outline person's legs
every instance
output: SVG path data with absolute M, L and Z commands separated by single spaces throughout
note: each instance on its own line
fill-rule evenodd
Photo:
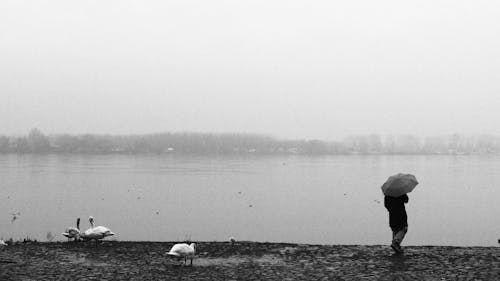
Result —
M 390 228 L 392 229 L 392 241 L 391 245 L 390 245 L 393 250 L 397 253 L 399 253 L 399 247 L 397 243 L 395 242 L 395 238 L 398 231 L 398 230 L 394 228 Z
M 393 232 L 392 239 L 391 248 L 397 253 L 401 253 L 403 252 L 402 249 L 400 245 L 405 236 L 406 232 L 407 234 L 407 227 L 400 227 L 398 228 L 392 228 L 392 234 Z
M 396 243 L 399 247 L 402 242 L 408 230 L 408 226 L 397 229 L 399 230 L 393 231 L 393 243 Z

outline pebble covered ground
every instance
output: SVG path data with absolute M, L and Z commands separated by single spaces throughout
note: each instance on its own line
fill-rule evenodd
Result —
M 233 244 L 226 242 L 197 242 L 197 255 L 192 266 L 182 266 L 180 262 L 165 255 L 174 242 L 126 242 L 106 241 L 97 246 L 86 243 L 63 242 L 45 243 L 16 243 L 0 249 L 0 281 L 13 280 L 500 280 L 500 247 L 457 247 L 427 246 L 405 247 L 404 255 L 395 255 L 388 246 L 313 245 L 278 243 L 237 242 Z

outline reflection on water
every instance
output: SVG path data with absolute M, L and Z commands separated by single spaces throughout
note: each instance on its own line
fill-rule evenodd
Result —
M 53 155 L 0 155 L 0 238 L 18 238 L 28 237 L 45 241 L 49 232 L 55 235 L 55 239 L 64 240 L 60 234 L 67 226 L 74 226 L 76 217 L 82 217 L 81 229 L 89 228 L 88 215 L 94 216 L 97 225 L 107 226 L 117 233 L 116 239 L 162 241 L 190 239 L 197 240 L 226 240 L 232 236 L 239 240 L 274 241 L 338 244 L 388 244 L 391 236 L 380 187 L 389 175 L 402 172 L 415 174 L 421 183 L 411 195 L 407 207 L 409 218 L 409 232 L 404 243 L 416 245 L 496 245 L 500 230 L 498 220 L 500 205 L 496 202 L 499 197 L 500 157 L 488 156 L 339 156 L 317 157 L 194 157 L 107 155 L 101 156 Z

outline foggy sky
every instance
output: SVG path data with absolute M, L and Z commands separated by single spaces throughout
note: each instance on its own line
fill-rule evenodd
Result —
M 453 133 L 479 134 L 483 133 L 500 134 L 500 1 L 369 1 L 218 1 L 0 1 L 0 134 L 25 134 L 34 126 L 46 133 L 106 133 L 121 134 L 178 131 L 266 133 L 279 137 L 333 139 L 355 134 L 396 134 L 437 135 Z

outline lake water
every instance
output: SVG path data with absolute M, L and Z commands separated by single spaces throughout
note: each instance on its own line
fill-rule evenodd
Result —
M 49 232 L 55 236 L 55 240 L 64 240 L 60 233 L 68 226 L 73 226 L 77 216 L 82 218 L 81 229 L 89 228 L 88 215 L 94 216 L 97 224 L 107 226 L 117 233 L 116 240 L 171 241 L 189 239 L 206 241 L 219 240 L 226 241 L 231 235 L 239 240 L 333 244 L 386 244 L 390 242 L 391 233 L 380 187 L 388 176 L 401 172 L 415 174 L 420 183 L 411 194 L 407 210 L 409 217 L 409 231 L 404 244 L 418 245 L 495 246 L 500 235 L 500 156 L 341 156 L 307 157 L 303 156 L 205 157 L 107 155 L 100 156 L 59 155 L 0 155 L 0 239 L 28 237 L 43 241 L 51 238 Z M 20 212 L 14 220 L 12 213 Z

